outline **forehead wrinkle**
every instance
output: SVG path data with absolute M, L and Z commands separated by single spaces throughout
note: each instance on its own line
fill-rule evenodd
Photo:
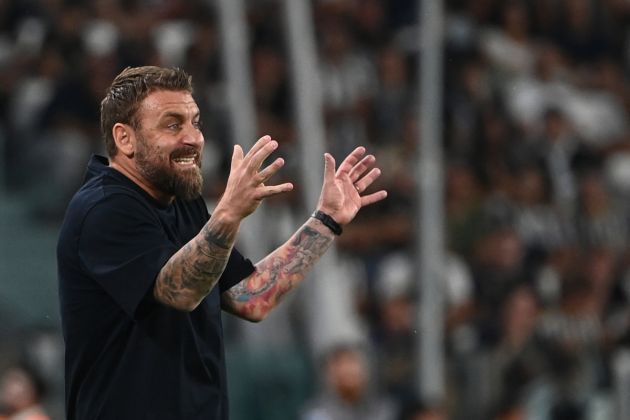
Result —
M 139 116 L 142 117 L 146 112 L 153 113 L 158 113 L 157 117 L 160 118 L 167 114 L 184 116 L 188 115 L 192 115 L 192 117 L 199 115 L 200 111 L 194 99 L 189 93 L 177 92 L 169 92 L 159 91 L 148 95 L 141 103 L 139 109 Z M 179 98 L 165 98 L 165 96 L 176 96 Z M 182 112 L 182 108 L 184 108 L 185 112 Z

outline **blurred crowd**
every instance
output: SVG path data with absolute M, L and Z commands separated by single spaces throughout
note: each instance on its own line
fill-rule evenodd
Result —
M 369 419 L 491 419 L 613 419 L 620 366 L 630 344 L 630 2 L 622 0 L 446 0 L 444 87 L 445 212 L 448 255 L 442 275 L 446 300 L 445 327 L 447 398 L 443 401 L 417 401 L 414 385 L 416 334 L 414 328 L 418 298 L 412 253 L 416 223 L 414 170 L 419 121 L 417 0 L 320 0 L 313 3 L 328 148 L 338 158 L 362 143 L 374 152 L 384 173 L 377 187 L 389 190 L 389 199 L 363 212 L 338 240 L 342 256 L 362 264 L 355 295 L 356 312 L 369 331 L 367 347 L 340 342 L 323 360 L 321 391 L 301 410 L 304 420 Z M 110 82 L 123 67 L 150 64 L 182 67 L 192 75 L 207 137 L 204 166 L 207 196 L 218 197 L 224 184 L 231 141 L 217 12 L 208 0 L 5 0 L 0 2 L 0 141 L 4 149 L 4 177 L 8 190 L 28 197 L 34 221 L 58 223 L 69 197 L 80 183 L 89 154 L 104 151 L 99 132 L 99 101 Z M 247 1 L 253 85 L 258 131 L 274 135 L 288 164 L 283 176 L 297 178 L 296 133 L 286 40 L 280 0 Z M 301 201 L 295 193 L 279 204 L 298 211 Z M 20 375 L 20 371 L 8 370 L 5 376 Z

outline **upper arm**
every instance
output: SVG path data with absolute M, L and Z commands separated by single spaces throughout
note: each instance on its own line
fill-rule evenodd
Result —
M 78 240 L 78 254 L 82 268 L 90 278 L 96 281 L 115 302 L 128 314 L 133 317 L 139 305 L 152 290 L 156 277 L 168 259 L 176 252 L 177 248 L 168 238 L 161 227 L 159 221 L 143 203 L 131 196 L 123 194 L 114 194 L 90 209 L 83 221 Z

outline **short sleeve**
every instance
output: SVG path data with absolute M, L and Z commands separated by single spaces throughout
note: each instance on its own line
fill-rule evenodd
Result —
M 221 293 L 229 289 L 254 272 L 255 268 L 251 261 L 247 259 L 235 248 L 234 248 L 230 256 L 223 274 L 219 282 L 219 287 Z
M 161 226 L 159 220 L 146 205 L 132 196 L 120 193 L 109 195 L 107 199 L 96 204 L 86 215 L 78 239 L 78 251 L 80 262 L 88 275 L 96 281 L 129 316 L 134 317 L 138 307 L 154 284 L 156 277 L 169 258 L 177 251 L 177 247 L 168 239 Z

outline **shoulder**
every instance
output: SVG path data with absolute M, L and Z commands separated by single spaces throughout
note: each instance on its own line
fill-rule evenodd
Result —
M 83 188 L 77 192 L 69 204 L 66 218 L 73 218 L 75 223 L 80 221 L 95 211 L 102 212 L 106 212 L 111 211 L 115 213 L 128 212 L 133 214 L 140 210 L 144 212 L 150 212 L 151 207 L 145 198 L 140 194 L 132 189 L 124 186 L 116 185 L 101 185 L 91 188 Z
M 60 233 L 60 242 L 65 239 L 74 241 L 81 237 L 86 228 L 90 230 L 116 230 L 125 229 L 139 221 L 145 222 L 159 223 L 158 218 L 151 209 L 150 205 L 142 195 L 127 186 L 88 182 L 77 192 L 68 205 Z

